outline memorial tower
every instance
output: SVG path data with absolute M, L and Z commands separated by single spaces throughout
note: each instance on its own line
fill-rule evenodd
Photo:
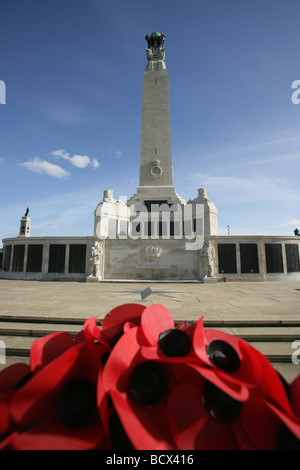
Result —
M 139 186 L 136 193 L 128 202 L 129 206 L 135 203 L 145 203 L 159 200 L 172 204 L 176 203 L 185 204 L 184 200 L 176 194 L 173 184 L 173 172 L 172 163 L 171 140 L 170 108 L 169 87 L 169 79 L 165 61 L 165 46 L 164 48 L 165 35 L 158 32 L 153 32 L 150 37 L 146 36 L 148 47 L 146 48 L 147 64 L 143 79 L 142 104 L 141 139 L 140 152 L 140 163 Z

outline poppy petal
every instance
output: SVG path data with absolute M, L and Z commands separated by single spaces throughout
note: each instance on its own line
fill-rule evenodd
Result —
M 15 388 L 22 378 L 26 376 L 30 371 L 30 365 L 23 363 L 17 363 L 7 367 L 0 372 L 0 394 L 5 393 L 11 392 Z
M 64 353 L 67 349 L 71 348 L 74 344 L 73 336 L 69 333 L 65 332 L 56 332 L 38 339 L 33 342 L 31 347 L 30 354 L 30 362 L 31 370 L 34 374 L 43 367 Z
M 146 308 L 142 314 L 141 319 L 141 326 L 146 339 L 150 345 L 156 345 L 159 339 L 159 335 L 166 330 L 174 328 L 174 321 L 171 315 L 167 309 L 162 305 L 158 304 L 154 304 Z

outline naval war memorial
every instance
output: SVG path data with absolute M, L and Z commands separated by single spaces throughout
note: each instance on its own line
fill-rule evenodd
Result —
M 147 42 L 146 54 L 147 62 L 143 78 L 140 150 L 139 185 L 135 194 L 127 201 L 116 200 L 111 190 L 102 188 L 103 198 L 94 209 L 94 233 L 83 237 L 69 236 L 61 237 L 31 236 L 31 221 L 28 208 L 20 222 L 19 234 L 15 237 L 3 239 L 3 248 L 0 252 L 0 279 L 44 280 L 100 282 L 117 280 L 178 281 L 215 282 L 226 279 L 235 281 L 294 280 L 300 279 L 299 249 L 300 237 L 290 236 L 218 236 L 218 211 L 204 188 L 197 189 L 188 202 L 177 194 L 173 183 L 169 81 L 165 60 L 165 35 L 155 32 L 145 38 Z

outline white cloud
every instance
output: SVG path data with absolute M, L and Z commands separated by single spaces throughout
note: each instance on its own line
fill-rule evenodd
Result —
M 35 172 L 39 174 L 46 174 L 53 177 L 63 179 L 61 178 L 66 178 L 70 173 L 65 170 L 61 167 L 57 165 L 47 162 L 36 157 L 26 162 L 20 164 L 20 166 L 22 166 L 31 171 Z
M 92 164 L 94 168 L 98 168 L 100 165 L 100 164 L 96 158 L 93 158 L 92 160 Z
M 69 160 L 72 164 L 73 165 L 78 168 L 84 168 L 88 166 L 91 162 L 90 158 L 88 156 L 84 155 L 74 155 L 74 156 L 69 158 Z
M 93 165 L 93 168 L 98 168 L 100 165 L 96 158 L 92 158 L 92 160 L 89 156 L 85 155 L 80 155 L 76 154 L 72 156 L 64 150 L 60 149 L 55 151 L 51 152 L 51 154 L 57 157 L 62 158 L 69 161 L 72 165 L 78 168 L 85 168 L 89 165 Z

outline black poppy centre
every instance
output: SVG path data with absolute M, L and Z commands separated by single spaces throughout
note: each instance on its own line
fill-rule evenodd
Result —
M 159 364 L 151 361 L 140 363 L 132 372 L 130 384 L 130 393 L 132 398 L 139 403 L 148 406 L 154 405 L 160 402 L 165 396 L 167 389 L 167 378 L 163 367 Z
M 206 409 L 212 418 L 217 419 L 228 422 L 235 420 L 239 415 L 242 409 L 243 403 L 234 399 L 210 382 L 207 382 L 204 388 L 204 405 Z
M 192 346 L 191 341 L 188 335 L 183 331 L 175 328 L 173 329 L 169 329 L 161 333 L 159 337 L 158 343 L 160 348 L 166 356 L 171 357 L 184 357 L 188 355 L 190 351 Z
M 74 380 L 67 383 L 61 390 L 58 396 L 56 405 L 58 420 L 63 426 L 70 428 L 77 428 L 89 424 L 97 409 L 96 400 L 96 387 L 91 383 L 85 380 Z
M 210 360 L 215 366 L 227 372 L 234 372 L 238 370 L 240 366 L 240 360 L 238 355 L 234 348 L 228 343 L 224 341 L 220 340 L 213 340 L 207 347 L 207 353 Z

